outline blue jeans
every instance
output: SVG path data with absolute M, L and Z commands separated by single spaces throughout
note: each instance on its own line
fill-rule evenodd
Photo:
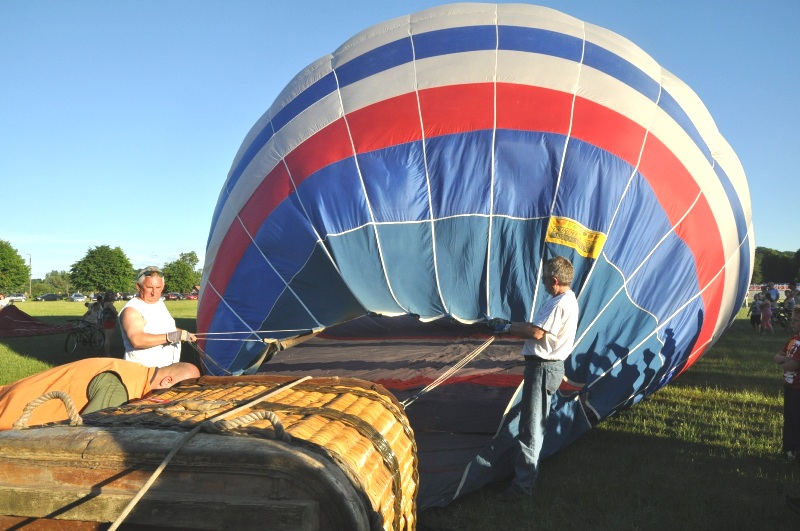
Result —
M 527 493 L 531 492 L 538 476 L 539 464 L 539 458 L 546 432 L 547 422 L 550 411 L 551 397 L 558 389 L 562 381 L 564 370 L 564 365 L 562 361 L 548 361 L 526 359 L 522 392 L 518 442 L 519 450 L 515 463 L 515 477 L 513 483 L 515 487 Z

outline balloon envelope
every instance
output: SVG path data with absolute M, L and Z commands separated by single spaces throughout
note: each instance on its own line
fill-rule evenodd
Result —
M 545 454 L 558 450 L 603 418 L 659 389 L 692 364 L 718 339 L 740 309 L 752 272 L 754 248 L 749 194 L 743 168 L 697 95 L 635 45 L 618 35 L 547 8 L 520 4 L 452 4 L 389 21 L 367 29 L 297 74 L 246 136 L 220 194 L 211 224 L 197 320 L 209 371 L 220 374 L 257 370 L 266 337 L 279 338 L 332 327 L 365 316 L 413 316 L 423 322 L 478 323 L 490 318 L 530 321 L 547 296 L 541 283 L 541 262 L 554 255 L 567 256 L 575 266 L 574 287 L 581 311 L 576 348 L 566 363 L 567 384 L 554 402 Z M 494 440 L 457 473 L 461 480 L 435 504 L 508 471 L 500 467 L 515 429 L 513 399 Z

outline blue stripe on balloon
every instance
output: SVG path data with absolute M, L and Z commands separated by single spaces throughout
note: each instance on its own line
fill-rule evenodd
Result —
M 334 65 L 340 86 L 344 87 L 400 65 L 410 63 L 413 59 L 413 52 L 409 38 L 404 38 L 380 46 L 352 59 L 345 63 Z
M 491 156 L 492 148 L 492 131 L 485 130 L 430 138 L 426 143 L 426 148 L 433 214 L 434 218 L 470 214 L 490 215 Z M 465 194 L 463 190 L 470 190 L 470 194 Z
M 521 51 L 557 57 L 574 62 L 580 62 L 582 54 L 582 40 L 571 36 L 548 30 L 515 26 L 500 26 L 498 30 L 500 50 Z
M 414 47 L 416 59 L 419 60 L 459 53 L 489 50 L 494 50 L 497 45 L 497 28 L 493 25 L 477 25 L 465 27 L 449 28 L 417 34 L 413 36 Z
M 638 92 L 651 101 L 657 101 L 659 94 L 659 84 L 638 67 L 618 55 L 591 42 L 586 42 L 586 50 L 584 60 L 585 65 L 599 70 L 620 81 Z
M 379 223 L 388 222 L 422 221 L 431 219 L 423 152 L 421 142 L 411 142 L 358 155 L 358 161 L 366 192 L 372 208 L 375 221 Z

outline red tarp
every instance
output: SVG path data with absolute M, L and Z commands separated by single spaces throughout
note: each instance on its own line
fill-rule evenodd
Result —
M 73 328 L 69 323 L 57 325 L 48 324 L 32 317 L 18 308 L 14 305 L 8 305 L 0 310 L 0 337 L 10 337 L 31 336 L 60 333 L 64 333 L 69 331 Z

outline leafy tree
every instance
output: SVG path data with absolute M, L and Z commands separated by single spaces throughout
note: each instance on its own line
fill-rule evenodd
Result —
M 80 260 L 73 264 L 70 271 L 70 278 L 76 289 L 87 292 L 99 292 L 107 290 L 122 292 L 131 290 L 132 280 L 135 276 L 135 272 L 129 259 L 119 247 L 112 248 L 106 245 L 101 245 L 88 250 L 86 255 Z
M 33 291 L 39 295 L 50 292 L 60 294 L 68 295 L 71 290 L 72 282 L 69 273 L 65 271 L 59 271 L 53 270 L 45 275 L 45 277 L 41 285 L 43 289 L 39 291 L 40 284 L 36 283 L 35 282 Z
M 194 251 L 190 251 L 189 253 L 181 253 L 178 260 L 188 263 L 194 271 L 199 261 L 199 259 Z
M 751 281 L 751 284 L 763 284 L 764 282 L 761 272 L 762 252 L 761 254 L 757 249 L 754 256 L 753 273 Z
M 195 252 L 193 251 L 189 253 L 182 253 L 176 261 L 165 264 L 162 269 L 165 277 L 165 292 L 174 292 L 185 293 L 190 291 L 200 282 L 200 273 L 194 269 L 199 261 Z
M 7 240 L 0 240 L 0 290 L 6 293 L 11 292 L 27 292 L 29 281 L 30 269 L 23 258 L 13 246 Z
M 760 279 L 754 283 L 781 282 L 789 282 L 793 281 L 796 273 L 793 267 L 794 252 L 777 251 L 773 249 L 762 247 L 756 247 L 756 256 L 760 256 L 758 276 L 754 271 L 754 280 L 758 277 Z
M 800 281 L 800 248 L 794 254 L 792 260 L 792 264 L 793 276 L 791 281 L 796 283 L 796 282 Z

